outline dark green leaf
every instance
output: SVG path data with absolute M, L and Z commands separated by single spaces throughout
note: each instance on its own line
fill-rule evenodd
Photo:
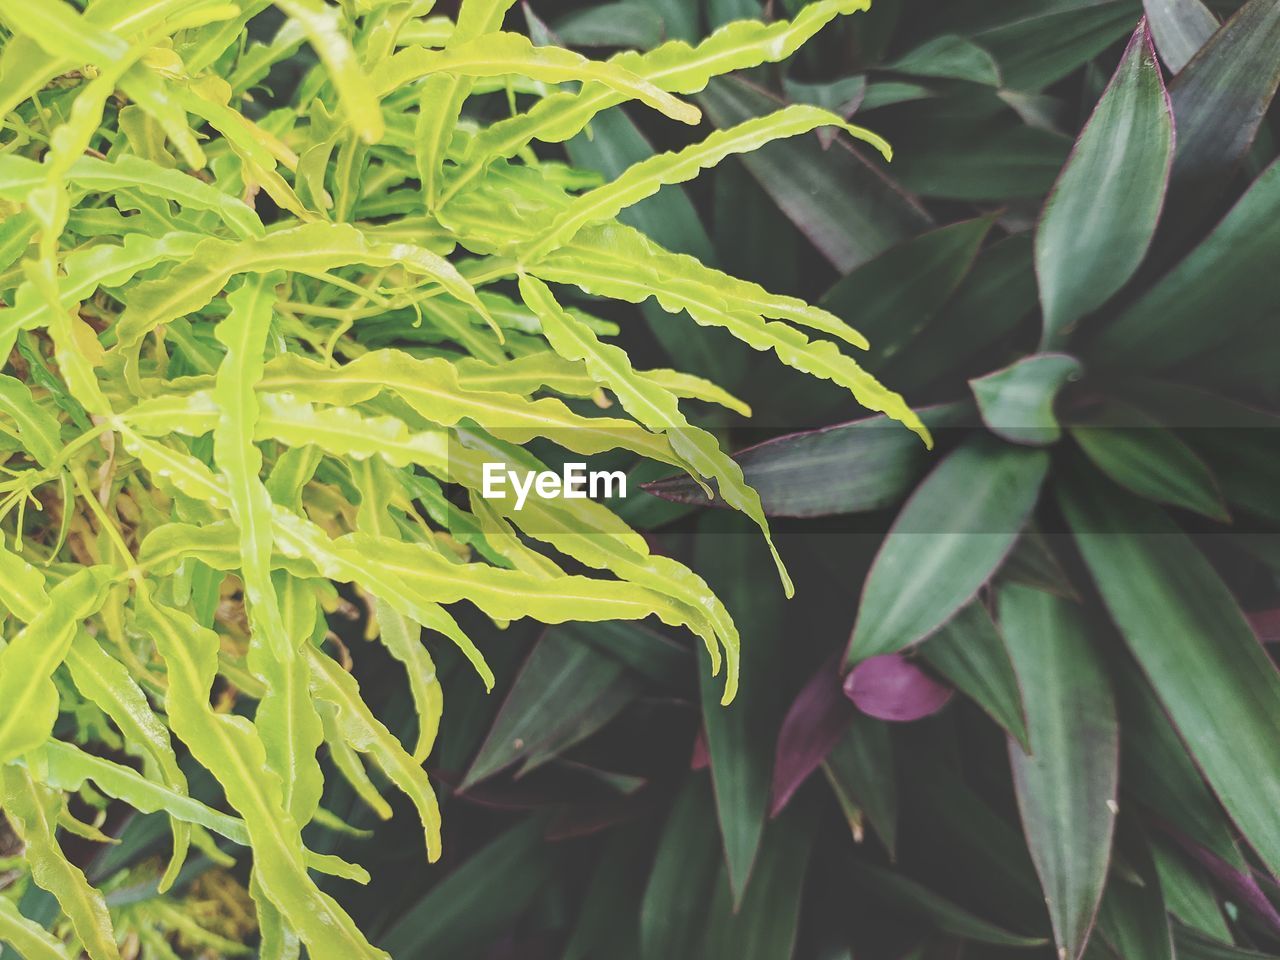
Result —
M 1182 960 L 1276 960 L 1275 954 L 1266 954 L 1238 947 L 1205 935 L 1197 931 L 1181 925 L 1175 925 L 1175 943 L 1178 957 Z
M 1094 425 L 1071 427 L 1072 436 L 1098 468 L 1122 486 L 1148 499 L 1196 511 L 1212 518 L 1225 521 L 1228 517 L 1214 478 L 1202 460 L 1172 432 L 1137 410 L 1114 403 L 1100 414 Z
M 435 956 L 464 956 L 491 942 L 526 909 L 553 873 L 556 858 L 542 841 L 540 820 L 532 818 L 500 835 L 450 873 L 397 919 L 380 939 L 380 945 L 394 957 Z
M 537 764 L 589 736 L 618 714 L 639 692 L 639 684 L 621 661 L 580 640 L 563 628 L 550 628 L 537 643 L 514 682 L 460 788 L 464 790 L 518 761 Z
M 860 862 L 855 869 L 854 876 L 855 884 L 872 896 L 887 902 L 899 909 L 916 915 L 926 920 L 940 931 L 966 940 L 1006 947 L 1032 947 L 1044 944 L 1045 939 L 1021 936 L 1007 931 L 974 915 L 958 905 L 899 873 Z
M 1272 871 L 1280 870 L 1280 823 L 1273 813 L 1280 808 L 1280 743 L 1274 733 L 1280 726 L 1280 677 L 1253 634 L 1236 601 L 1211 565 L 1159 508 L 1128 496 L 1097 478 L 1078 477 L 1060 490 L 1063 506 L 1087 564 L 1116 624 L 1199 766 L 1238 827 Z
M 1089 628 L 1078 608 L 1069 601 L 1024 586 L 1007 584 L 999 592 L 1000 621 L 1024 695 L 1031 754 L 1010 739 L 1009 752 L 1019 809 L 1028 846 L 1042 883 L 1059 951 L 1069 960 L 1081 957 L 1091 931 L 1106 880 L 1117 807 L 1119 736 L 1114 700 L 1101 658 L 1092 646 Z
M 1094 4 L 1074 3 L 1057 10 L 1046 4 L 1048 9 L 977 34 L 974 38 L 993 54 L 1002 68 L 1005 85 L 1011 89 L 1027 91 L 1039 90 L 1055 82 L 1087 62 L 1131 31 L 1140 11 L 1139 3 L 1121 1 Z
M 1010 442 L 1034 445 L 1046 445 L 1056 442 L 1061 437 L 1061 428 L 1054 411 L 1054 404 L 1059 392 L 1068 382 L 1079 379 L 1083 372 L 1082 365 L 1073 357 L 1063 354 L 1039 354 L 1024 359 L 1007 368 L 969 381 L 985 425 L 994 433 Z
M 824 772 L 843 807 L 860 811 L 892 857 L 896 852 L 898 817 L 898 797 L 894 759 L 888 726 L 883 722 L 857 713 L 846 732 L 829 753 L 823 764 Z
M 1157 838 L 1153 844 L 1152 851 L 1162 891 L 1171 914 L 1180 921 L 1215 939 L 1230 941 L 1231 937 L 1216 896 L 1208 881 L 1184 854 L 1169 842 Z
M 1179 74 L 1170 88 L 1178 135 L 1171 182 L 1172 198 L 1201 210 L 1215 199 L 1220 188 L 1249 150 L 1280 82 L 1280 60 L 1274 53 L 1280 46 L 1280 7 L 1271 0 L 1249 0 L 1210 39 Z
M 619 47 L 646 50 L 659 44 L 664 38 L 666 25 L 661 14 L 648 5 L 630 0 L 622 0 L 576 11 L 554 22 L 554 32 L 565 45 L 583 47 Z
M 760 851 L 760 862 L 739 908 L 734 912 L 728 881 L 723 873 L 711 906 L 709 922 L 701 956 L 733 958 L 737 960 L 791 960 L 797 939 L 804 881 L 814 837 L 814 822 L 802 812 L 794 810 L 768 825 Z
M 915 437 L 884 416 L 872 418 L 777 438 L 735 454 L 747 483 L 757 490 L 766 513 L 771 516 L 812 517 L 878 510 L 900 501 L 928 464 L 928 455 Z M 645 486 L 649 493 L 678 502 L 707 504 L 706 496 L 688 477 L 680 476 Z M 950 404 L 918 411 L 923 422 L 933 431 L 958 424 L 969 416 L 968 404 Z
M 915 338 L 963 280 L 992 224 L 991 218 L 985 217 L 942 227 L 898 245 L 854 270 L 833 286 L 824 297 L 821 304 L 857 327 L 871 342 L 871 352 L 865 365 L 877 371 Z
M 1050 189 L 1070 150 L 1071 139 L 1055 132 L 1018 125 L 978 137 L 961 133 L 903 146 L 893 167 L 894 177 L 907 188 L 923 196 L 970 201 L 1002 201 L 1010 199 L 1040 197 Z
M 1155 232 L 1167 186 L 1174 141 L 1173 116 L 1145 19 L 1134 35 L 1112 79 L 1081 134 L 1071 157 L 1047 199 L 1036 235 L 1036 265 L 1044 316 L 1044 346 L 1059 345 L 1079 320 L 1103 304 L 1129 280 L 1145 256 Z
M 925 228 L 931 223 L 927 214 L 901 191 L 875 165 L 841 139 L 825 152 L 816 137 L 801 137 L 775 143 L 743 157 L 745 166 L 798 228 L 842 275 Z M 727 127 L 778 108 L 779 102 L 763 91 L 739 80 L 714 80 L 698 100 L 717 127 Z
M 656 960 L 697 955 L 697 946 L 704 928 L 707 902 L 711 896 L 721 861 L 713 825 L 715 813 L 710 784 L 700 775 L 688 781 L 673 806 L 658 842 L 656 857 L 640 908 L 640 953 L 642 960 Z
M 1127 838 L 1122 831 L 1121 840 L 1129 840 L 1118 845 L 1126 860 L 1127 870 L 1112 869 L 1098 914 L 1098 927 L 1103 938 L 1116 954 L 1126 960 L 1174 960 L 1174 950 L 1169 915 L 1159 879 L 1146 838 L 1137 831 Z
M 742 640 L 742 682 L 738 699 L 722 707 L 720 682 L 711 676 L 709 660 L 703 650 L 699 670 L 703 720 L 719 822 L 734 905 L 739 907 L 759 849 L 770 793 L 774 743 L 777 728 L 776 677 L 781 667 L 783 627 L 781 608 L 774 597 L 759 589 L 773 566 L 763 551 L 723 550 L 724 540 L 705 530 L 698 541 L 695 566 L 722 599 L 739 626 Z
M 1043 450 L 1011 446 L 989 437 L 977 437 L 948 456 L 920 486 L 904 506 L 868 574 L 847 659 L 852 664 L 875 655 L 903 649 L 927 637 L 970 601 L 1003 561 L 1035 505 L 1049 461 Z
M 884 68 L 895 72 L 924 77 L 955 79 L 995 86 L 1000 84 L 999 67 L 989 52 L 972 41 L 958 35 L 943 35 L 935 38 L 912 50 Z
M 920 654 L 931 666 L 972 699 L 1012 736 L 1025 746 L 1027 742 L 1027 731 L 1021 693 L 1005 643 L 996 625 L 982 604 L 975 601 L 963 608 L 941 629 L 921 646 Z
M 1091 353 L 1107 363 L 1147 369 L 1162 369 L 1187 360 L 1245 327 L 1248 323 L 1273 315 L 1280 302 L 1280 272 L 1273 269 L 1276 249 L 1280 246 L 1280 161 L 1265 170 L 1215 229 L 1184 259 L 1157 282 L 1098 337 Z

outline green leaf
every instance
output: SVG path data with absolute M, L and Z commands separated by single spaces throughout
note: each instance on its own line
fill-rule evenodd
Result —
M 1122 486 L 1147 499 L 1192 510 L 1220 521 L 1229 519 L 1214 477 L 1202 460 L 1171 431 L 1138 410 L 1112 403 L 1095 417 L 1096 425 L 1078 425 L 1071 428 L 1072 436 L 1099 469 Z
M 1144 0 L 1144 6 L 1160 56 L 1171 73 L 1178 74 L 1199 51 L 1218 29 L 1219 25 L 1217 18 L 1201 0 Z
M 24 960 L 69 960 L 69 955 L 64 945 L 39 925 L 22 915 L 13 901 L 7 897 L 0 897 L 0 942 L 8 943 Z
M 920 656 L 931 666 L 972 699 L 1025 749 L 1029 744 L 1021 690 L 1003 636 L 983 605 L 976 601 L 963 608 L 941 629 L 920 647 Z
M 758 870 L 735 911 L 730 893 L 731 886 L 723 874 L 709 909 L 708 925 L 700 955 L 711 957 L 731 957 L 743 960 L 788 960 L 793 956 L 799 932 L 805 879 L 816 831 L 813 822 L 795 809 L 768 826 L 760 849 Z
M 1280 242 L 1280 162 L 1274 162 L 1259 176 L 1223 220 L 1183 260 L 1152 285 L 1090 344 L 1089 354 L 1109 363 L 1144 370 L 1163 369 L 1187 360 L 1269 315 L 1280 296 L 1280 277 L 1266 267 L 1271 261 L 1267 254 Z M 1210 314 L 1218 318 L 1213 324 L 1202 322 Z M 1218 305 L 1230 303 L 1229 311 L 1217 310 Z
M 1132 831 L 1132 836 L 1127 838 L 1121 833 L 1120 840 L 1130 839 L 1129 843 L 1119 842 L 1118 858 L 1124 856 L 1127 870 L 1112 869 L 1098 914 L 1098 931 L 1117 956 L 1139 960 L 1173 960 L 1175 954 L 1170 919 L 1160 882 L 1146 838 L 1137 831 Z
M 1074 960 L 1084 954 L 1106 880 L 1117 807 L 1119 735 L 1114 702 L 1104 664 L 1094 649 L 1085 617 L 1069 602 L 1020 585 L 1005 585 L 999 592 L 999 617 L 1024 695 L 1031 754 L 1011 740 L 1009 751 L 1019 809 L 1027 842 L 1043 887 L 1060 955 Z
M 969 381 L 985 426 L 998 436 L 1011 442 L 1037 446 L 1055 443 L 1061 437 L 1061 428 L 1054 410 L 1055 402 L 1060 391 L 1069 382 L 1080 379 L 1084 369 L 1076 358 L 1063 354 L 1039 354 L 1024 358 L 1007 368 Z
M 565 45 L 631 48 L 645 50 L 657 46 L 662 39 L 666 28 L 663 16 L 649 6 L 632 0 L 622 0 L 578 10 L 557 20 L 553 30 Z
M 1216 895 L 1206 877 L 1194 868 L 1183 853 L 1167 841 L 1156 839 L 1152 846 L 1152 853 L 1162 891 L 1171 916 L 1211 937 L 1228 942 L 1232 939 Z
M 858 328 L 872 343 L 873 351 L 868 365 L 871 370 L 881 369 L 909 346 L 966 277 L 992 224 L 991 218 L 983 217 L 935 229 L 898 245 L 852 271 L 834 285 L 822 298 L 822 305 L 838 315 L 857 322 Z
M 1250 148 L 1280 84 L 1280 65 L 1272 54 L 1280 42 L 1280 10 L 1266 0 L 1249 0 L 1206 43 L 1192 61 L 1183 69 L 1169 89 L 1179 138 L 1171 178 L 1172 198 L 1202 210 L 1219 195 L 1220 189 Z
M 650 82 L 613 62 L 592 61 L 567 49 L 545 46 L 535 47 L 527 37 L 513 33 L 493 33 L 467 43 L 451 44 L 444 50 L 430 50 L 419 47 L 408 47 L 377 66 L 372 79 L 374 88 L 383 96 L 417 79 L 438 74 L 478 78 L 516 74 L 550 83 L 576 81 L 602 84 L 630 99 L 634 98 L 684 123 L 697 125 L 702 116 L 697 107 L 682 101 Z
M 1151 34 L 1144 19 L 1134 35 L 1116 71 L 1079 138 L 1074 151 L 1045 204 L 1036 235 L 1036 266 L 1044 314 L 1043 346 L 1051 347 L 1062 343 L 1078 321 L 1102 305 L 1133 276 L 1151 244 L 1165 196 L 1174 144 L 1173 112 L 1156 59 Z
M 1050 189 L 1069 154 L 1072 141 L 1055 131 L 1017 125 L 976 137 L 970 129 L 936 133 L 927 127 L 911 139 L 902 139 L 893 175 L 902 186 L 921 196 L 978 202 L 1041 197 Z
M 67 859 L 56 839 L 57 820 L 64 804 L 61 796 L 36 782 L 25 769 L 11 765 L 0 766 L 0 798 L 8 821 L 25 845 L 24 857 L 30 865 L 32 879 L 38 886 L 54 895 L 91 960 L 119 960 L 120 956 L 107 907 L 100 892 L 91 887 L 80 869 Z
M 519 762 L 554 756 L 594 733 L 618 715 L 641 691 L 634 674 L 619 660 L 582 641 L 571 628 L 551 628 L 537 642 L 512 685 L 459 788 L 461 792 Z M 528 771 L 528 765 L 517 772 L 517 777 Z
M 874 163 L 839 140 L 826 152 L 815 138 L 803 137 L 773 144 L 742 158 L 743 164 L 786 215 L 841 275 L 930 226 L 928 213 L 883 175 Z M 716 126 L 729 127 L 777 109 L 782 104 L 751 85 L 732 79 L 713 81 L 698 99 Z M 904 159 L 900 156 L 894 172 Z
M 928 637 L 974 597 L 979 588 L 991 577 L 1009 551 L 1035 505 L 1049 462 L 1044 451 L 1008 445 L 980 436 L 948 456 L 918 488 L 904 506 L 868 573 L 846 661 L 851 665 L 873 656 L 904 649 Z
M 1272 734 L 1280 720 L 1280 678 L 1243 617 L 1234 598 L 1211 565 L 1161 511 L 1092 479 L 1078 478 L 1060 490 L 1062 504 L 1083 555 L 1114 621 L 1197 763 L 1232 818 L 1265 863 L 1273 870 L 1280 869 L 1280 836 L 1273 813 L 1280 802 L 1280 750 Z
M 1073 3 L 1062 5 L 1046 5 L 1029 15 L 978 33 L 973 38 L 994 56 L 1001 68 L 1005 85 L 1013 90 L 1030 91 L 1040 90 L 1063 78 L 1099 54 L 1113 43 L 1130 32 L 1137 14 L 1137 3 L 1125 0 L 1105 0 L 1099 3 Z
M 953 34 L 938 36 L 915 48 L 889 64 L 885 65 L 883 69 L 915 76 L 963 80 L 993 86 L 1001 84 L 999 66 L 991 55 L 979 45 L 964 37 Z
M 879 510 L 899 502 L 924 471 L 929 456 L 914 438 L 897 428 L 891 419 L 880 416 L 777 438 L 734 454 L 747 483 L 759 493 L 766 515 L 777 517 L 816 517 Z M 675 477 L 645 485 L 648 492 L 676 502 L 702 504 L 709 502 L 691 478 Z M 946 428 L 968 418 L 967 404 L 951 404 L 919 410 L 922 422 L 932 431 Z
M 710 785 L 703 776 L 687 779 L 668 816 L 657 843 L 656 854 L 640 906 L 640 960 L 664 960 L 668 957 L 697 956 L 709 899 L 713 896 L 720 858 L 712 824 L 715 814 Z
M 380 939 L 391 956 L 407 957 L 431 954 L 447 957 L 464 956 L 492 942 L 496 931 L 505 930 L 546 887 L 553 874 L 557 856 L 542 841 L 542 823 L 536 818 L 529 818 L 501 834 L 461 864 L 401 914 Z
M 892 858 L 896 852 L 899 815 L 899 807 L 895 764 L 888 724 L 856 712 L 849 728 L 828 754 L 823 763 L 824 774 L 845 810 L 858 809 L 866 818 Z M 861 840 L 860 823 L 855 831 L 855 839 Z
M 701 713 L 729 882 L 735 913 L 750 909 L 743 896 L 753 897 L 755 870 L 767 869 L 761 844 L 770 792 L 773 761 L 770 745 L 775 738 L 778 708 L 773 682 L 780 668 L 781 606 L 759 590 L 760 578 L 768 572 L 762 561 L 742 550 L 723 554 L 718 549 L 720 538 L 705 531 L 696 546 L 695 563 L 723 599 L 743 629 L 743 693 L 734 703 L 722 708 L 708 669 L 700 669 Z
M 634 165 L 613 181 L 579 196 L 540 229 L 537 238 L 518 252 L 517 256 L 522 264 L 533 264 L 570 241 L 579 230 L 590 224 L 611 219 L 627 207 L 654 194 L 663 186 L 687 181 L 732 155 L 752 152 L 773 141 L 803 134 L 824 126 L 839 127 L 856 139 L 866 141 L 886 155 L 890 152 L 887 143 L 865 129 L 851 125 L 835 114 L 810 105 L 792 104 L 763 117 L 757 117 L 712 133 L 704 140 L 683 149 L 657 155 Z
M 942 932 L 965 940 L 1005 947 L 1035 947 L 1046 943 L 1043 938 L 1026 937 L 1009 932 L 977 916 L 902 874 L 865 863 L 858 863 L 854 875 L 855 884 L 879 899 L 885 900 L 898 909 L 917 915 Z

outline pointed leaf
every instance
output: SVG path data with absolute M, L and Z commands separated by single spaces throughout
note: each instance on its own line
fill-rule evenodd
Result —
M 1054 404 L 1061 389 L 1069 382 L 1079 379 L 1084 371 L 1079 361 L 1067 355 L 1046 353 L 1028 357 L 1007 368 L 969 381 L 984 422 L 993 433 L 1011 442 L 1039 446 L 1056 442 L 1061 437 L 1061 428 L 1054 411 Z
M 1060 344 L 1078 321 L 1104 303 L 1127 282 L 1142 261 L 1154 235 L 1164 199 L 1174 144 L 1173 114 L 1156 59 L 1150 32 L 1144 19 L 1134 35 L 1111 82 L 1081 134 L 1072 155 L 1047 200 L 1036 235 L 1036 267 L 1044 313 L 1044 345 Z
M 1144 0 L 1144 5 L 1157 48 L 1164 63 L 1172 74 L 1178 74 L 1217 30 L 1219 26 L 1217 19 L 1202 0 Z

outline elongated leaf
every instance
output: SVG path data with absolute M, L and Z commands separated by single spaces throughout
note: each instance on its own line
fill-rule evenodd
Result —
M 1120 851 L 1128 863 L 1127 876 L 1114 868 L 1108 880 L 1098 916 L 1098 932 L 1117 955 L 1136 960 L 1173 960 L 1175 954 L 1170 919 L 1161 885 L 1146 838 L 1134 831 L 1129 843 L 1119 843 Z M 1126 839 L 1122 831 L 1121 841 Z
M 1215 15 L 1199 0 L 1144 0 L 1144 6 L 1159 53 L 1171 73 L 1178 74 L 1217 30 L 1219 25 Z
M 753 151 L 774 140 L 803 134 L 823 126 L 835 126 L 843 129 L 853 137 L 868 142 L 888 156 L 890 152 L 887 143 L 865 129 L 851 125 L 835 114 L 820 108 L 796 104 L 766 116 L 749 120 L 712 134 L 703 141 L 681 150 L 659 155 L 635 165 L 614 181 L 580 196 L 541 230 L 539 239 L 518 254 L 523 263 L 534 263 L 570 241 L 579 230 L 592 223 L 610 219 L 627 207 L 653 194 L 664 185 L 683 182 L 734 154 Z
M 1280 10 L 1266 0 L 1250 0 L 1206 42 L 1194 59 L 1181 72 L 1169 89 L 1178 131 L 1178 147 L 1173 166 L 1171 184 L 1174 197 L 1201 210 L 1216 198 L 1222 185 L 1248 151 L 1280 83 L 1280 66 L 1271 54 L 1280 42 Z
M 1072 155 L 1047 200 L 1036 235 L 1036 267 L 1044 313 L 1044 346 L 1060 344 L 1078 321 L 1104 303 L 1127 282 L 1142 261 L 1154 235 L 1168 180 L 1174 145 L 1174 116 L 1156 59 L 1150 31 L 1144 19 L 1134 35 L 1113 78 L 1081 134 Z
M 377 67 L 373 82 L 383 96 L 417 78 L 438 73 L 472 77 L 487 77 L 517 74 L 550 83 L 573 81 L 600 83 L 629 98 L 635 98 L 682 122 L 696 125 L 701 119 L 700 111 L 626 69 L 613 63 L 594 62 L 576 53 L 557 47 L 536 47 L 523 34 L 497 33 L 439 51 L 413 47 L 403 50 Z
M 989 438 L 977 438 L 950 455 L 924 481 L 902 509 L 868 574 L 847 656 L 848 664 L 908 647 L 926 638 L 971 600 L 1004 559 L 1034 507 L 1049 462 L 1043 451 L 1006 445 Z
M 1280 162 L 1273 163 L 1261 174 L 1222 221 L 1198 246 L 1100 333 L 1091 350 L 1099 357 L 1141 369 L 1164 369 L 1199 353 L 1266 315 L 1280 302 L 1280 279 L 1266 268 L 1266 254 L 1280 239 Z M 1213 325 L 1202 322 L 1215 305 L 1230 301 L 1233 309 L 1221 315 Z
M 913 49 L 888 65 L 885 69 L 916 76 L 965 80 L 994 86 L 1000 83 L 1000 74 L 998 65 L 988 52 L 972 41 L 958 35 L 944 35 L 935 38 Z
M 0 942 L 8 943 L 26 960 L 69 960 L 69 955 L 64 945 L 38 924 L 23 916 L 11 899 L 4 897 L 0 899 Z
M 619 712 L 640 692 L 635 679 L 620 661 L 581 641 L 569 630 L 550 629 L 540 638 L 514 681 L 459 789 L 464 791 L 505 768 L 538 755 L 553 755 L 593 733 Z M 556 709 L 548 704 L 558 701 Z
M 843 806 L 856 804 L 891 856 L 895 856 L 899 815 L 895 760 L 887 724 L 858 713 L 823 762 L 823 770 Z M 861 839 L 860 824 L 854 839 Z
M 669 92 L 688 94 L 701 91 L 713 76 L 784 59 L 838 15 L 867 9 L 867 0 L 819 0 L 804 7 L 792 21 L 780 20 L 768 25 L 750 20 L 727 24 L 693 48 L 682 38 L 673 40 L 645 54 L 621 53 L 610 62 Z M 584 129 L 596 113 L 622 102 L 624 97 L 605 85 L 588 84 L 578 93 L 560 92 L 543 98 L 528 111 L 492 125 L 474 139 L 459 173 L 450 185 L 450 196 L 462 189 L 493 160 L 514 156 L 535 138 L 551 143 L 568 140 Z
M 101 894 L 89 885 L 82 871 L 65 858 L 55 836 L 58 817 L 62 804 L 61 797 L 33 780 L 26 770 L 12 765 L 0 766 L 0 786 L 6 818 L 26 845 L 25 856 L 31 867 L 32 878 L 38 886 L 54 895 L 91 960 L 119 960 L 120 956 L 106 905 Z
M 741 158 L 747 169 L 802 234 L 808 239 L 842 275 L 930 226 L 930 216 L 882 171 L 881 167 L 839 138 L 828 151 L 817 138 L 803 137 L 771 144 Z M 710 119 L 720 128 L 729 128 L 778 109 L 784 105 L 760 89 L 734 78 L 714 80 L 699 98 Z
M 934 669 L 972 699 L 1025 748 L 1028 744 L 1025 714 L 1020 687 L 1002 635 L 982 604 L 975 602 L 961 609 L 951 621 L 920 647 L 920 656 Z
M 898 429 L 888 417 L 877 417 L 789 435 L 737 452 L 733 457 L 743 468 L 744 480 L 757 491 L 767 516 L 812 517 L 854 513 L 882 509 L 900 501 L 923 471 L 929 457 L 916 440 Z M 678 503 L 708 504 L 705 495 L 689 477 L 673 477 L 644 485 L 647 492 Z M 963 403 L 920 409 L 920 419 L 932 432 L 966 419 L 967 408 Z
M 1097 481 L 1078 478 L 1061 492 L 1063 505 L 1089 568 L 1127 644 L 1224 807 L 1260 856 L 1274 870 L 1280 862 L 1280 843 L 1270 811 L 1276 808 L 1280 786 L 1280 753 L 1270 732 L 1280 720 L 1280 679 L 1218 574 L 1157 507 L 1142 503 Z M 1220 749 L 1224 741 L 1236 744 L 1230 751 Z
M 833 658 L 823 664 L 801 691 L 787 713 L 778 736 L 773 769 L 771 816 L 777 816 L 808 777 L 820 766 L 854 720 L 854 712 L 848 699 L 844 694 L 838 671 L 838 662 Z
M 1007 947 L 1034 947 L 1044 943 L 1044 939 L 1016 935 L 980 918 L 922 885 L 898 873 L 860 862 L 854 874 L 855 883 L 873 896 L 887 901 L 895 907 L 921 916 L 941 931 L 967 940 Z
M 1152 844 L 1152 853 L 1162 892 L 1171 915 L 1179 921 L 1192 927 L 1209 936 L 1229 942 L 1231 937 L 1215 894 L 1203 876 L 1193 868 L 1190 861 L 1168 842 L 1157 839 Z
M 1009 752 L 1020 813 L 1029 848 L 1041 880 L 1061 955 L 1075 959 L 1082 955 L 1091 932 L 1107 875 L 1117 806 L 1119 740 L 1114 701 L 1101 659 L 1093 648 L 1084 618 L 1071 603 L 1024 586 L 1006 585 L 999 592 L 1000 620 L 1025 698 L 1031 754 L 1010 739 Z

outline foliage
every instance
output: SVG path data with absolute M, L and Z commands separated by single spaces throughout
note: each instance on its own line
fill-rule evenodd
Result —
M 781 59 L 862 0 L 824 0 L 784 23 L 736 22 L 695 47 L 675 40 L 646 54 L 599 61 L 501 29 L 512 0 L 465 0 L 454 22 L 429 18 L 431 2 L 279 0 L 275 35 L 250 41 L 272 22 L 267 2 L 94 1 L 3 2 L 0 282 L 1 407 L 6 638 L 0 652 L 0 806 L 25 851 L 13 890 L 52 894 L 64 920 L 41 928 L 39 898 L 4 899 L 0 937 L 27 956 L 171 956 L 184 936 L 211 953 L 238 949 L 172 899 L 202 873 L 236 864 L 226 845 L 242 845 L 263 956 L 384 957 L 317 875 L 368 883 L 366 871 L 302 835 L 349 828 L 326 807 L 321 753 L 381 815 L 391 813 L 365 766 L 396 786 L 416 808 L 423 859 L 441 857 L 440 807 L 424 768 L 442 719 L 442 686 L 422 630 L 450 640 L 492 687 L 486 654 L 448 609 L 464 599 L 495 623 L 657 619 L 701 637 L 728 704 L 739 685 L 739 635 L 723 604 L 691 568 L 654 552 L 620 515 L 595 502 L 531 505 L 479 498 L 484 461 L 539 470 L 539 457 L 619 451 L 688 469 L 769 532 L 758 498 L 714 437 L 680 411 L 686 397 L 741 404 L 700 377 L 639 368 L 610 340 L 618 326 L 558 300 L 573 291 L 658 303 L 842 387 L 930 439 L 915 415 L 835 344 L 867 344 L 834 314 L 669 252 L 616 218 L 660 189 L 769 143 L 830 126 L 888 153 L 882 140 L 821 107 L 800 103 L 707 135 L 606 178 L 534 155 L 531 144 L 568 139 L 609 108 L 632 100 L 682 124 L 698 125 L 702 111 L 685 99 L 719 73 Z M 325 619 L 357 600 L 369 610 L 367 630 L 405 670 L 417 728 L 408 748 L 386 725 L 378 697 L 364 695 Z M 90 879 L 57 831 L 99 842 L 124 808 L 168 815 L 173 851 L 162 873 L 138 853 Z M 625 415 L 599 415 L 607 387 Z M 283 70 L 315 57 L 299 78 Z
M 507 5 L 465 0 L 457 26 L 424 3 L 395 3 L 380 30 L 371 5 L 294 2 L 279 33 L 261 2 L 224 21 L 231 4 L 172 4 L 188 34 L 140 53 L 110 82 L 48 64 L 30 41 L 8 41 L 2 96 L 16 165 L 4 170 L 6 293 L 20 328 L 0 422 L 14 432 L 9 529 L 26 531 L 20 560 L 5 567 L 24 632 L 64 637 L 53 727 L 5 770 L 6 813 L 44 860 L 0 924 L 37 957 L 41 923 L 71 943 L 102 911 L 39 824 L 86 832 L 66 811 L 135 809 L 116 848 L 71 858 L 96 885 L 128 950 L 290 955 L 300 930 L 281 912 L 341 909 L 393 957 L 558 958 L 1246 957 L 1279 955 L 1280 686 L 1271 652 L 1280 600 L 1276 350 L 1280 5 L 1273 0 L 1060 2 L 884 0 L 855 17 L 856 3 L 726 0 L 532 4 L 490 36 Z M 558 465 L 566 451 L 656 482 L 606 513 L 518 515 L 445 484 L 476 488 L 479 459 Z M 40 138 L 92 91 L 104 105 L 107 164 L 153 163 L 166 171 L 102 170 L 78 148 L 49 191 Z M 871 341 L 861 366 L 911 399 L 939 451 L 853 401 L 911 418 L 852 366 L 848 321 Z M 895 144 L 892 166 L 827 128 L 769 142 L 773 132 L 813 130 L 812 107 L 867 123 Z M 755 529 L 767 519 L 798 591 L 785 603 Z M 167 828 L 200 851 L 159 895 Z M 741 687 L 731 705 L 711 672 L 741 632 Z M 686 95 L 721 132 L 705 139 L 671 122 L 692 116 Z M 64 188 L 70 213 L 51 245 L 46 222 Z M 728 463 L 693 424 L 741 449 Z M 76 286 L 50 311 L 47 277 Z M 691 624 L 712 588 L 724 606 Z M 130 5 L 95 0 L 85 19 Z M 590 62 L 562 49 L 621 51 Z M 611 396 L 629 417 L 599 415 Z M 728 23 L 789 15 L 768 27 Z

